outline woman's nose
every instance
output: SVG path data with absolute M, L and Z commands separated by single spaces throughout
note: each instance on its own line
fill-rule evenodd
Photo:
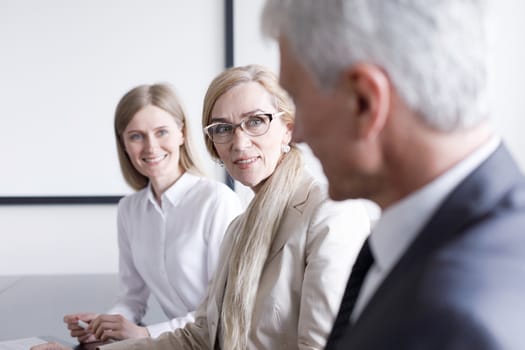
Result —
M 158 146 L 158 142 L 155 137 L 149 136 L 145 138 L 145 145 L 147 150 L 149 151 L 153 150 Z
M 233 133 L 232 140 L 232 142 L 235 150 L 236 149 L 244 149 L 252 145 L 252 141 L 250 136 L 244 132 L 241 127 L 236 127 Z

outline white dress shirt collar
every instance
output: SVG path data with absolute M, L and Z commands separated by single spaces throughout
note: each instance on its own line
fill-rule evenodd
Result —
M 494 152 L 500 143 L 500 138 L 494 137 L 448 171 L 420 189 L 385 210 L 371 233 L 369 240 L 371 251 L 374 258 L 374 263 L 368 272 L 366 276 L 351 316 L 353 322 L 357 319 L 368 302 L 389 272 L 405 252 L 421 230 L 438 208 L 443 201 L 454 189 L 457 185 Z
M 185 171 L 176 182 L 163 193 L 161 197 L 162 202 L 164 203 L 167 201 L 173 206 L 175 206 L 183 199 L 185 194 L 199 181 L 199 177 L 190 173 L 187 171 Z M 144 204 L 145 206 L 149 205 L 153 205 L 156 209 L 162 212 L 162 210 L 155 199 L 154 192 L 150 181 L 148 185 L 148 190 L 147 199 Z
M 374 256 L 376 267 L 388 273 L 418 234 L 443 201 L 461 181 L 493 153 L 500 143 L 500 138 L 494 136 L 485 144 L 445 173 L 384 211 L 370 237 L 371 250 Z

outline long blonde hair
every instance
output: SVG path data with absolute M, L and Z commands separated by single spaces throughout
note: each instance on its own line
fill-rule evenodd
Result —
M 151 105 L 162 109 L 172 115 L 184 135 L 184 142 L 181 146 L 179 162 L 184 171 L 189 171 L 198 175 L 203 175 L 204 173 L 194 150 L 194 146 L 184 110 L 177 96 L 169 84 L 154 84 L 152 85 L 141 85 L 133 88 L 123 96 L 116 107 L 114 121 L 114 129 L 120 166 L 125 180 L 134 190 L 139 190 L 145 187 L 148 183 L 148 178 L 135 169 L 125 149 L 124 143 L 122 139 L 122 134 L 137 112 L 146 106 Z
M 264 183 L 254 197 L 240 220 L 238 232 L 234 232 L 233 244 L 229 261 L 228 276 L 220 318 L 221 335 L 224 349 L 247 349 L 252 318 L 260 278 L 273 241 L 290 200 L 298 185 L 302 174 L 303 164 L 300 151 L 292 143 L 290 152 L 285 153 L 271 176 Z M 276 76 L 265 67 L 253 65 L 227 69 L 212 81 L 205 96 L 203 112 L 203 126 L 208 126 L 211 116 L 211 112 L 218 98 L 230 89 L 242 83 L 253 82 L 259 83 L 271 95 L 278 110 L 286 113 L 282 118 L 284 123 L 294 123 L 294 106 L 287 94 L 278 84 Z M 215 158 L 219 157 L 210 139 L 205 139 L 209 153 Z

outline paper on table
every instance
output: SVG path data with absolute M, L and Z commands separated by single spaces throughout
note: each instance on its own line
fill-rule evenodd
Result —
M 32 346 L 42 344 L 47 342 L 48 341 L 38 338 L 35 337 L 31 338 L 27 338 L 5 341 L 1 341 L 0 344 L 0 350 L 27 350 Z

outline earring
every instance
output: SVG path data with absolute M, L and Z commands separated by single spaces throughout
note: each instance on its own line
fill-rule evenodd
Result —
M 287 144 L 283 144 L 281 147 L 281 149 L 282 153 L 286 154 L 287 153 L 290 151 L 291 147 Z
M 224 162 L 222 160 L 218 159 L 215 160 L 215 161 L 218 166 L 223 167 L 224 167 Z

